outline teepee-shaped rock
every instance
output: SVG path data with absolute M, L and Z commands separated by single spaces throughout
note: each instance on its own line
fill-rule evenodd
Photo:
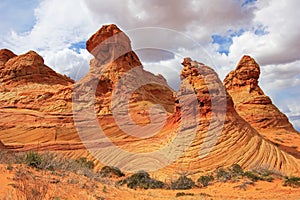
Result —
M 295 148 L 300 142 L 300 135 L 293 127 L 286 116 L 274 105 L 269 97 L 265 95 L 263 91 L 258 84 L 258 80 L 260 75 L 260 68 L 254 59 L 249 56 L 244 56 L 239 62 L 235 70 L 231 71 L 224 80 L 224 83 L 226 90 L 231 96 L 233 100 L 235 108 L 239 115 L 244 119 L 262 135 L 279 145 L 283 149 L 297 157 L 300 158 L 300 147 Z

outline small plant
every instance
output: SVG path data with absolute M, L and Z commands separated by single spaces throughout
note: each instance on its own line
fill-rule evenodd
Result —
M 283 186 L 288 186 L 296 188 L 300 187 L 300 178 L 298 177 L 292 176 L 290 177 L 286 176 L 283 183 Z
M 242 184 L 236 186 L 233 188 L 237 188 L 241 189 L 246 190 L 248 184 L 249 185 L 254 185 L 254 182 L 253 181 L 245 180 L 244 180 Z
M 12 171 L 13 169 L 12 164 L 11 166 L 11 162 L 10 164 L 9 162 L 6 168 L 7 170 Z
M 223 168 L 219 168 L 218 170 L 217 168 L 216 175 L 217 179 L 222 182 L 225 182 L 231 179 L 231 173 Z
M 104 184 L 103 188 L 103 192 L 106 193 L 107 193 L 107 188 Z
M 260 180 L 265 181 L 272 182 L 274 179 L 272 175 L 276 172 L 274 172 L 264 167 L 260 167 L 252 171 L 248 171 L 244 173 L 244 176 L 248 178 L 252 181 L 255 182 Z
M 176 181 L 171 183 L 171 189 L 185 190 L 193 188 L 195 184 L 193 180 L 189 178 L 184 175 L 181 175 Z
M 254 172 L 250 171 L 248 171 L 244 173 L 244 176 L 250 179 L 251 181 L 256 182 L 259 180 L 263 180 L 261 177 Z
M 45 199 L 49 186 L 49 182 L 44 180 L 40 177 L 35 176 L 27 172 L 23 171 L 18 171 L 14 179 L 16 180 L 16 184 L 15 184 L 17 199 L 36 200 L 41 200 Z
M 42 158 L 41 155 L 36 152 L 30 152 L 28 153 L 27 153 L 25 158 L 25 162 L 28 166 L 36 168 L 39 168 L 42 162 Z
M 200 177 L 197 181 L 198 184 L 202 187 L 207 187 L 214 179 L 215 178 L 211 175 L 208 175 L 204 176 L 200 176 Z
M 237 176 L 241 176 L 245 173 L 244 172 L 240 165 L 238 164 L 234 164 L 232 165 L 230 170 L 232 175 L 236 177 Z
M 89 169 L 93 169 L 94 167 L 94 163 L 92 161 L 88 161 L 86 157 L 82 157 L 77 159 L 74 161 L 82 166 L 80 167 L 85 167 Z
M 118 182 L 117 185 L 120 185 L 127 184 L 127 188 L 128 187 L 132 189 L 136 189 L 138 188 L 145 189 L 155 189 L 162 188 L 166 185 L 163 182 L 150 178 L 150 176 L 147 172 L 143 171 L 140 171 L 127 178 Z
M 120 171 L 122 170 L 119 169 L 119 168 L 111 166 L 104 166 L 99 173 L 101 177 L 121 177 L 126 175 Z
M 176 192 L 176 197 L 187 196 L 194 196 L 194 193 L 190 193 L 178 192 L 177 194 Z

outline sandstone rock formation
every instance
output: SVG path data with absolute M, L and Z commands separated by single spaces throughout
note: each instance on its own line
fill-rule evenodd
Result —
M 29 51 L 28 53 L 18 56 L 15 55 L 11 52 L 7 50 L 1 50 L 0 54 L 1 64 L 1 71 L 0 76 L 1 84 L 14 84 L 12 85 L 20 84 L 24 84 L 27 82 L 34 82 L 47 84 L 52 85 L 58 84 L 63 85 L 69 85 L 74 82 L 67 77 L 59 74 L 54 71 L 50 68 L 44 65 L 44 61 L 42 57 L 33 51 Z
M 239 62 L 235 70 L 229 73 L 224 80 L 224 84 L 228 93 L 232 96 L 235 108 L 239 115 L 247 121 L 254 128 L 261 134 L 275 143 L 280 145 L 281 148 L 289 152 L 299 158 L 300 156 L 300 152 L 299 154 L 300 147 L 298 147 L 298 153 L 295 144 L 300 144 L 300 135 L 293 127 L 286 116 L 273 104 L 270 98 L 266 96 L 258 84 L 258 80 L 260 75 L 260 68 L 254 59 L 249 56 L 244 56 Z
M 38 143 L 59 140 L 77 138 L 75 129 L 73 125 L 71 108 L 72 98 L 72 89 L 74 81 L 65 76 L 59 74 L 44 64 L 43 58 L 35 52 L 31 51 L 18 56 L 8 50 L 0 50 L 0 127 L 1 131 L 0 138 L 6 143 L 14 142 L 31 143 L 31 142 Z M 70 136 L 67 135 L 71 132 Z
M 13 52 L 7 49 L 1 49 L 0 52 L 0 67 L 1 67 L 0 69 L 3 69 L 5 65 L 6 62 L 10 59 L 16 56 Z
M 166 80 L 160 75 L 155 76 L 152 74 L 143 70 L 143 67 L 137 55 L 132 51 L 130 39 L 114 24 L 105 26 L 100 29 L 88 40 L 86 45 L 89 52 L 96 57 L 90 61 L 90 69 L 88 73 L 77 85 L 79 87 L 78 92 L 80 97 L 86 99 L 87 94 L 85 90 L 92 87 L 93 93 L 96 97 L 95 102 L 95 108 L 98 115 L 103 115 L 112 114 L 111 109 L 112 103 L 117 106 L 125 102 L 120 101 L 120 98 L 112 98 L 113 91 L 117 97 L 123 97 L 127 95 L 131 95 L 130 104 L 134 116 L 134 112 L 139 113 L 142 109 L 147 110 L 149 105 L 144 108 L 138 106 L 143 103 L 148 104 L 148 102 L 157 103 L 164 106 L 168 112 L 173 112 L 174 99 L 172 90 L 167 84 Z M 122 91 L 122 90 L 126 84 L 126 91 Z M 139 84 L 142 78 L 143 80 L 143 84 Z M 160 96 L 157 95 L 159 92 Z
M 300 174 L 300 164 L 298 159 L 282 151 L 273 144 L 265 139 L 236 112 L 230 95 L 226 93 L 225 88 L 215 72 L 210 67 L 187 58 L 182 62 L 183 68 L 180 76 L 182 80 L 180 90 L 176 93 L 168 87 L 166 80 L 160 75 L 155 75 L 145 71 L 138 57 L 132 50 L 129 38 L 115 25 L 104 26 L 87 41 L 87 50 L 96 57 L 91 60 L 89 73 L 81 80 L 74 84 L 72 80 L 57 74 L 44 65 L 43 61 L 34 51 L 17 57 L 5 49 L 1 55 L 0 88 L 0 140 L 4 141 L 8 149 L 19 151 L 36 149 L 45 151 L 50 150 L 59 151 L 70 157 L 76 158 L 84 156 L 95 161 L 97 170 L 104 165 L 113 165 L 129 171 L 133 171 L 141 169 L 152 171 L 159 177 L 169 177 L 177 172 L 188 172 L 196 177 L 205 172 L 214 170 L 219 167 L 226 167 L 236 163 L 247 169 L 263 165 L 273 169 L 277 169 L 286 174 Z M 99 162 L 95 160 L 101 158 Z
M 265 139 L 241 117 L 238 114 L 234 109 L 232 100 L 230 95 L 226 93 L 222 83 L 215 72 L 209 67 L 197 62 L 193 61 L 189 58 L 185 58 L 183 64 L 183 69 L 180 76 L 193 87 L 198 100 L 199 118 L 196 135 L 189 148 L 180 159 L 176 160 L 174 164 L 167 167 L 171 171 L 182 170 L 196 173 L 200 171 L 207 172 L 222 166 L 229 166 L 234 163 L 238 163 L 245 168 L 255 168 L 259 166 L 266 166 L 287 173 L 291 172 L 298 173 L 300 165 L 299 160 L 277 148 L 274 144 Z M 191 94 L 178 94 L 185 96 L 189 99 Z M 213 147 L 208 151 L 209 147 Z

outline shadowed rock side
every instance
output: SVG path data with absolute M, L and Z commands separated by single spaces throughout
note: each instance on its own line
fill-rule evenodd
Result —
M 6 148 L 2 141 L 0 139 L 0 150 L 4 150 Z
M 258 80 L 260 75 L 260 67 L 251 56 L 244 56 L 239 62 L 235 70 L 229 73 L 224 80 L 224 84 L 228 93 L 232 96 L 234 102 L 234 106 L 239 115 L 243 118 L 262 135 L 269 139 L 280 146 L 280 148 L 290 153 L 300 159 L 300 146 L 295 146 L 295 144 L 300 144 L 300 135 L 293 127 L 286 116 L 282 113 L 279 110 L 272 102 L 270 98 L 266 96 L 258 84 Z

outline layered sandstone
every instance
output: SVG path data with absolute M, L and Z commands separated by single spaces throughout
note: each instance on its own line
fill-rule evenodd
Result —
M 273 104 L 270 98 L 266 96 L 258 84 L 258 80 L 260 75 L 260 68 L 254 59 L 249 56 L 244 56 L 239 62 L 235 70 L 231 71 L 224 80 L 224 84 L 228 93 L 232 96 L 234 102 L 234 106 L 239 115 L 243 118 L 254 128 L 261 134 L 275 143 L 280 145 L 281 148 L 293 154 L 294 156 L 299 157 L 299 149 L 296 144 L 300 144 L 300 135 L 293 127 L 286 116 Z
M 219 167 L 229 166 L 234 163 L 238 163 L 244 168 L 249 169 L 261 166 L 266 166 L 272 169 L 276 169 L 286 173 L 299 173 L 300 165 L 299 160 L 288 154 L 282 151 L 269 141 L 264 139 L 260 134 L 235 111 L 231 96 L 225 92 L 225 89 L 217 74 L 209 67 L 187 58 L 183 62 L 183 68 L 181 76 L 185 83 L 191 85 L 194 90 L 198 100 L 197 107 L 199 111 L 196 135 L 190 146 L 180 159 L 176 160 L 174 164 L 167 167 L 171 172 L 180 166 L 180 170 L 198 173 L 210 171 Z M 179 93 L 185 99 L 191 99 L 194 94 L 190 93 Z
M 226 167 L 236 163 L 240 164 L 244 169 L 254 168 L 263 165 L 280 171 L 286 174 L 300 174 L 299 160 L 281 150 L 264 138 L 236 112 L 230 95 L 226 93 L 225 89 L 217 74 L 210 67 L 187 58 L 182 62 L 183 68 L 180 75 L 182 82 L 181 86 L 177 94 L 168 86 L 166 80 L 160 75 L 155 75 L 144 70 L 139 58 L 132 50 L 129 38 L 115 25 L 104 26 L 87 41 L 87 50 L 96 57 L 91 60 L 91 68 L 83 79 L 74 84 L 67 78 L 57 74 L 44 65 L 43 60 L 33 52 L 18 56 L 11 54 L 7 51 L 0 57 L 4 64 L 1 70 L 0 115 L 0 137 L 10 150 L 22 151 L 27 150 L 59 151 L 70 157 L 76 158 L 84 156 L 95 161 L 97 170 L 104 165 L 113 165 L 127 171 L 136 171 L 142 169 L 155 173 L 159 177 L 168 177 L 179 172 L 188 172 L 196 177 L 203 173 L 214 170 L 219 167 Z
M 16 55 L 10 51 L 5 49 L 0 51 L 0 115 L 1 119 L 0 124 L 0 128 L 1 132 L 0 137 L 5 143 L 35 143 L 35 144 L 52 141 L 65 140 L 79 140 L 73 125 L 71 105 L 72 101 L 72 89 L 74 81 L 67 77 L 59 74 L 44 64 L 44 59 L 33 50 L 21 55 Z

